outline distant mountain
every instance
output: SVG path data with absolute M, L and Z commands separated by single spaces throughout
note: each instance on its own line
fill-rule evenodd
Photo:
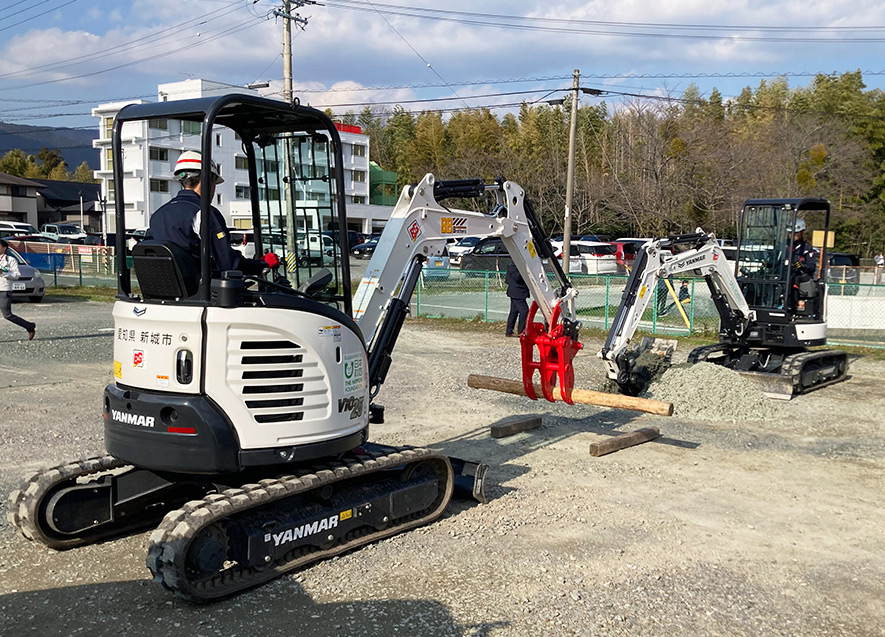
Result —
M 98 138 L 99 132 L 97 122 L 94 129 L 88 130 L 31 126 L 0 122 L 0 158 L 12 149 L 20 149 L 30 154 L 35 154 L 45 147 L 52 150 L 59 149 L 67 165 L 67 169 L 72 172 L 85 160 L 94 171 L 100 167 L 99 150 L 92 147 L 92 141 Z

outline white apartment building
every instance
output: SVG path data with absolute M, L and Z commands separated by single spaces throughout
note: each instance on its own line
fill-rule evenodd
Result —
M 122 129 L 123 163 L 123 185 L 126 203 L 126 229 L 147 227 L 152 213 L 178 193 L 179 185 L 172 172 L 180 153 L 189 150 L 200 150 L 200 123 L 172 120 L 155 120 L 150 122 L 127 122 Z M 361 232 L 371 232 L 374 227 L 383 226 L 390 214 L 390 208 L 369 205 L 369 139 L 356 127 L 340 125 L 345 179 L 345 200 L 348 206 L 348 227 Z M 214 132 L 213 158 L 219 165 L 224 182 L 217 187 L 214 204 L 232 227 L 249 228 L 252 224 L 251 205 L 246 157 L 239 140 L 233 131 L 219 126 Z M 92 110 L 92 115 L 100 120 L 100 137 L 92 143 L 100 152 L 101 168 L 93 174 L 102 183 L 102 195 L 106 200 L 106 227 L 115 232 L 115 188 L 113 172 L 112 143 L 113 123 L 116 113 L 129 103 L 141 103 L 145 100 L 101 104 Z M 158 85 L 158 102 L 214 96 L 235 92 L 258 95 L 256 90 L 198 79 Z M 317 200 L 323 195 L 306 189 L 295 194 L 297 200 Z

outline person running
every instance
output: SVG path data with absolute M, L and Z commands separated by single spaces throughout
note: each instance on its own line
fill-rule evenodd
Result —
M 0 314 L 7 320 L 21 327 L 27 331 L 29 341 L 34 339 L 36 324 L 13 314 L 11 310 L 11 289 L 10 280 L 17 280 L 20 275 L 18 260 L 8 253 L 8 243 L 0 238 Z

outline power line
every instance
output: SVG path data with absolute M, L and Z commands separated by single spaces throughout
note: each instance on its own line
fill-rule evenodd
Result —
M 240 32 L 261 24 L 263 20 L 257 20 L 253 16 L 246 20 L 230 27 L 208 38 L 202 39 L 195 44 L 189 44 L 163 52 L 96 71 L 68 77 L 42 81 L 7 88 L 4 90 L 17 90 L 80 79 L 97 75 L 168 56 L 186 50 L 203 45 L 235 32 Z
M 720 40 L 726 38 L 739 42 L 820 43 L 859 44 L 885 41 L 885 37 L 852 37 L 847 39 L 838 37 L 813 37 L 806 32 L 801 37 L 734 35 L 728 31 L 736 30 L 727 26 L 720 27 L 724 32 L 720 34 L 712 34 L 685 32 L 641 32 L 612 30 L 620 27 L 608 22 L 603 29 L 582 28 L 571 26 L 558 26 L 538 24 L 539 19 L 533 19 L 534 23 L 525 24 L 501 22 L 501 18 L 507 16 L 496 16 L 496 19 L 480 19 L 484 14 L 469 14 L 460 11 L 459 15 L 481 16 L 478 18 L 464 18 L 451 15 L 430 15 L 416 11 L 430 11 L 397 5 L 385 5 L 394 8 L 379 10 L 389 15 L 393 15 L 499 29 L 614 37 L 653 38 L 692 40 Z M 341 0 L 325 2 L 327 6 L 338 9 L 369 12 L 374 12 L 374 9 L 356 4 L 348 4 Z M 625 22 L 633 28 L 647 28 L 649 27 Z M 879 27 L 875 31 L 885 31 L 885 27 Z M 523 20 L 527 19 L 520 16 L 512 18 Z M 565 21 L 570 24 L 578 21 Z M 818 30 L 828 32 L 824 28 Z
M 529 22 L 575 24 L 612 27 L 645 28 L 673 28 L 699 30 L 722 30 L 795 32 L 817 31 L 854 32 L 885 31 L 885 26 L 809 26 L 787 25 L 766 26 L 760 25 L 720 25 L 689 23 L 660 23 L 617 21 L 587 20 L 568 18 L 547 18 L 536 16 L 526 16 L 511 14 L 498 14 L 416 7 L 375 2 L 368 0 L 337 0 L 338 3 L 357 6 L 367 4 L 401 10 L 407 10 L 431 14 L 457 15 L 473 17 L 492 18 L 499 20 L 521 20 Z
M 74 3 L 79 0 L 69 0 L 60 5 L 46 10 L 33 16 L 20 21 L 2 28 L 0 28 L 0 33 L 25 23 L 52 12 Z
M 0 79 L 31 75 L 38 71 L 55 71 L 87 62 L 102 58 L 111 53 L 122 50 L 132 50 L 155 45 L 161 41 L 172 37 L 185 30 L 198 27 L 225 16 L 238 10 L 234 9 L 228 12 L 212 11 L 188 20 L 115 46 L 97 51 L 84 56 L 71 58 L 61 62 L 57 61 L 4 74 L 0 74 Z M 203 20 L 214 14 L 219 14 L 212 18 Z M 160 34 L 167 33 L 163 37 L 157 38 Z

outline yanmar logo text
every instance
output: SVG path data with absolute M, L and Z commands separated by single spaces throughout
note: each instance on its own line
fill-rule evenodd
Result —
M 111 413 L 113 420 L 125 424 L 153 428 L 155 421 L 155 417 L 136 414 L 112 409 Z
M 339 516 L 337 514 L 308 523 L 277 533 L 272 533 L 265 534 L 265 542 L 273 541 L 275 547 L 279 547 L 282 544 L 303 538 L 306 538 L 317 533 L 337 527 L 339 520 Z

